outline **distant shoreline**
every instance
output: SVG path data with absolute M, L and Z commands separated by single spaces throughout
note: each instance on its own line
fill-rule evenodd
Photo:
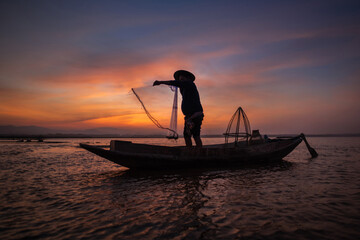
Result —
M 164 138 L 164 135 L 112 135 L 108 134 L 98 135 L 76 134 L 40 134 L 14 135 L 4 134 L 0 135 L 0 139 L 11 139 L 15 140 L 22 139 L 26 140 L 27 139 L 34 139 L 65 138 Z M 360 137 L 360 133 L 355 134 L 306 134 L 307 137 Z M 266 134 L 270 137 L 286 137 L 297 136 L 297 134 Z M 203 138 L 219 138 L 224 137 L 223 135 L 202 135 Z

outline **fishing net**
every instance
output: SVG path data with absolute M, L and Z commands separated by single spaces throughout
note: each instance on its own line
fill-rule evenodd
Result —
M 178 87 L 171 87 L 164 85 L 154 87 L 152 86 L 147 87 L 135 88 L 131 89 L 150 121 L 157 127 L 167 131 L 166 137 L 169 139 L 177 139 L 178 137 L 177 129 L 178 115 Z

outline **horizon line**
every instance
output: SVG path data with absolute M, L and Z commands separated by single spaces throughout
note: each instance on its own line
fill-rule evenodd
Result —
M 71 134 L 56 133 L 52 134 L 0 134 L 0 139 L 9 139 L 13 138 L 17 139 L 22 138 L 163 138 L 167 135 L 155 134 L 122 134 L 124 135 L 118 134 L 80 134 L 82 133 L 76 134 Z M 311 137 L 360 137 L 360 133 L 346 133 L 340 134 L 329 133 L 325 134 L 306 134 L 306 136 Z M 263 136 L 266 135 L 270 137 L 285 136 L 297 136 L 300 134 L 293 134 L 289 133 L 287 134 L 262 134 Z M 200 137 L 205 138 L 218 138 L 225 136 L 222 134 L 205 134 Z M 179 139 L 183 137 L 182 135 L 179 135 Z

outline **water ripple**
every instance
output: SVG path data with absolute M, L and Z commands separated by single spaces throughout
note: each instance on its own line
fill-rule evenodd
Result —
M 58 144 L 2 144 L 0 150 L 0 203 L 0 234 L 3 239 L 83 239 L 265 239 L 356 239 L 360 237 L 360 180 L 359 176 L 360 164 L 360 142 L 358 138 L 310 138 L 309 140 L 321 155 L 316 159 L 310 159 L 306 148 L 302 145 L 279 164 L 251 168 L 218 170 L 210 169 L 151 173 L 132 171 L 95 156 L 77 147 L 76 140 Z M 105 145 L 105 140 L 101 139 L 97 141 Z

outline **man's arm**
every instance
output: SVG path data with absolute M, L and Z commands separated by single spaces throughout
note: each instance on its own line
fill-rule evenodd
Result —
M 156 86 L 162 84 L 168 85 L 175 86 L 179 87 L 180 86 L 179 81 L 172 80 L 166 81 L 160 81 L 156 80 L 155 82 L 154 80 L 153 86 Z

